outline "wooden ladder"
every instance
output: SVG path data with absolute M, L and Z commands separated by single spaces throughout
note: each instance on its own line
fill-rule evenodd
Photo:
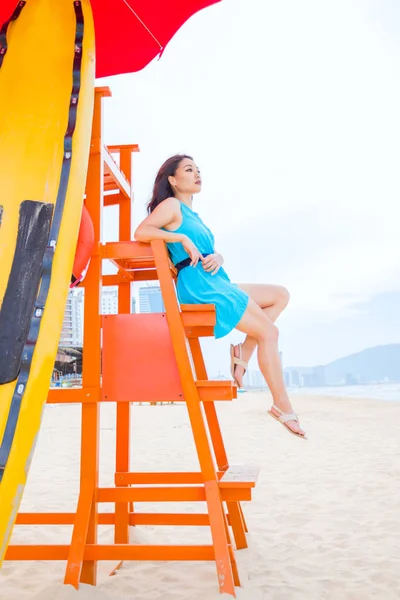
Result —
M 89 270 L 85 280 L 83 371 L 83 388 L 68 390 L 50 390 L 48 403 L 82 403 L 82 430 L 80 490 L 76 513 L 27 513 L 18 515 L 17 524 L 73 524 L 71 543 L 67 545 L 10 545 L 5 560 L 67 560 L 65 582 L 78 587 L 80 582 L 96 585 L 97 560 L 215 561 L 220 592 L 235 595 L 235 586 L 241 585 L 231 535 L 233 535 L 236 549 L 247 548 L 246 534 L 247 529 L 240 501 L 249 501 L 257 478 L 257 469 L 246 466 L 235 467 L 229 465 L 214 402 L 236 399 L 236 386 L 230 381 L 209 381 L 198 338 L 212 335 L 216 318 L 214 305 L 180 305 L 177 300 L 174 281 L 176 274 L 169 260 L 164 242 L 159 240 L 146 244 L 131 241 L 131 153 L 139 150 L 136 145 L 106 147 L 102 140 L 102 98 L 110 95 L 108 88 L 98 88 L 96 92 L 92 139 L 86 195 L 86 205 L 93 219 L 96 242 Z M 193 472 L 130 472 L 131 441 L 130 415 L 132 402 L 155 402 L 165 400 L 186 403 L 200 470 Z M 208 545 L 141 545 L 129 543 L 129 527 L 134 525 L 206 526 L 210 528 L 212 543 Z M 116 463 L 114 487 L 104 488 L 99 486 L 99 445 L 100 437 L 99 408 L 101 402 L 116 402 Z M 130 282 L 159 280 L 166 313 L 130 314 Z M 135 512 L 135 502 L 206 502 L 207 513 L 155 513 Z M 100 233 L 103 206 L 119 204 L 119 241 L 102 245 Z M 100 315 L 101 288 L 106 285 L 118 285 L 118 315 Z M 114 526 L 114 544 L 98 544 L 98 526 L 106 524 Z M 114 275 L 102 275 L 102 260 L 110 260 L 119 271 Z M 99 503 L 115 503 L 115 513 L 99 513 Z M 120 155 L 115 161 L 111 153 Z M 105 196 L 103 191 L 114 192 Z

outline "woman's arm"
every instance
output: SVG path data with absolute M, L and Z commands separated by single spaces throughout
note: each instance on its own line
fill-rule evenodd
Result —
M 168 198 L 160 203 L 153 212 L 142 221 L 135 231 L 134 236 L 134 240 L 142 242 L 149 242 L 156 239 L 160 239 L 166 242 L 181 242 L 185 250 L 191 258 L 191 266 L 196 266 L 203 257 L 197 248 L 187 235 L 163 230 L 162 228 L 179 220 L 181 212 L 179 200 L 175 198 Z
M 180 209 L 179 200 L 171 197 L 160 203 L 153 212 L 144 219 L 139 225 L 135 231 L 134 236 L 134 240 L 142 242 L 149 242 L 155 239 L 161 239 L 167 242 L 182 242 L 186 236 L 178 233 L 166 231 L 161 228 L 169 225 L 179 219 Z

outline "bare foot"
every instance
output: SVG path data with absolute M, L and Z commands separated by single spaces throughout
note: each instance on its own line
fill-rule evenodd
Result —
M 293 433 L 302 437 L 306 436 L 305 430 L 302 430 L 298 422 L 299 421 L 291 420 L 285 422 L 284 425 L 290 429 Z M 271 413 L 278 418 L 282 416 L 273 405 L 270 410 Z M 286 405 L 285 408 L 280 408 L 284 414 L 289 414 L 293 412 L 292 406 L 288 409 Z

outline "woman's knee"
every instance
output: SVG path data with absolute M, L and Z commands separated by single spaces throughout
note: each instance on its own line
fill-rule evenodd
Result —
M 257 343 L 264 340 L 273 341 L 278 340 L 279 334 L 279 330 L 273 322 L 257 304 L 250 298 L 248 306 L 241 320 L 236 327 L 240 331 L 245 333 L 256 339 Z
M 287 306 L 290 300 L 290 294 L 286 287 L 282 286 L 278 286 L 278 291 L 279 303 L 285 307 Z
M 275 324 L 270 321 L 263 323 L 259 330 L 256 338 L 258 343 L 263 342 L 277 342 L 279 338 L 279 330 Z

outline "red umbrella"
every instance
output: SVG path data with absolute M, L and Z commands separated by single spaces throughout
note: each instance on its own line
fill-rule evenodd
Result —
M 167 44 L 181 26 L 195 13 L 222 0 L 91 0 L 96 34 L 96 76 L 101 77 L 137 71 L 141 70 L 154 58 L 164 50 Z M 0 26 L 8 20 L 18 4 L 16 0 L 0 0 Z M 26 0 L 31 3 L 35 0 Z

